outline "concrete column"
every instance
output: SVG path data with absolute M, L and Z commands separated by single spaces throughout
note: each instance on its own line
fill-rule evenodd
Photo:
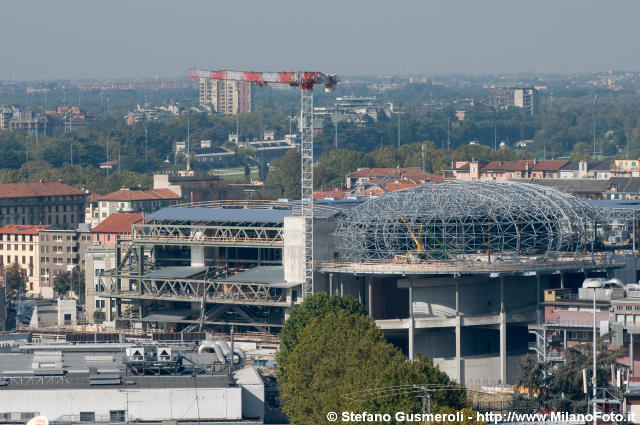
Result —
M 363 295 L 363 288 L 364 282 L 364 278 L 363 276 L 362 281 L 359 282 L 358 287 L 358 299 L 361 304 L 364 304 Z
M 504 306 L 504 281 L 502 275 L 500 278 L 500 337 L 500 376 L 502 384 L 506 384 L 507 376 L 507 331 L 506 314 Z
M 344 283 L 341 278 L 340 283 L 340 295 L 341 297 L 344 296 Z
M 456 278 L 455 295 L 456 321 L 455 334 L 455 349 L 457 374 L 456 379 L 459 384 L 463 384 L 464 383 L 462 359 L 461 356 L 461 318 L 459 310 L 459 282 Z
M 107 298 L 106 301 L 107 305 L 106 306 L 106 320 L 108 321 L 112 321 L 113 319 L 113 313 L 111 303 L 112 298 Z
M 463 369 L 461 354 L 461 319 L 460 315 L 456 315 L 455 340 L 456 347 L 455 348 L 456 362 L 457 374 L 456 379 L 459 384 L 464 384 Z
M 203 246 L 192 246 L 191 249 L 191 267 L 203 267 L 205 264 L 205 247 Z
M 372 289 L 372 277 L 368 277 L 370 278 L 367 281 L 367 302 L 368 308 L 367 306 L 369 316 L 373 318 L 373 313 L 372 294 L 373 290 Z
M 541 285 L 541 281 L 540 274 L 537 273 L 536 276 L 536 310 L 539 314 L 540 308 L 540 299 Z
M 330 296 L 334 295 L 333 292 L 333 273 L 330 273 L 329 276 L 329 294 Z
M 413 301 L 413 278 L 411 278 L 409 282 L 409 313 L 410 317 L 409 330 L 409 349 L 408 347 L 409 355 L 409 359 L 412 360 L 414 359 L 414 324 Z
M 562 271 L 560 274 L 560 288 L 563 289 L 564 289 L 564 274 Z
M 564 329 L 563 336 L 563 353 L 565 349 L 566 351 L 567 345 L 567 329 Z

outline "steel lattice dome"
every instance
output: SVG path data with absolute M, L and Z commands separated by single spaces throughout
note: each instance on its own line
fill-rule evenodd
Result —
M 489 181 L 449 182 L 418 187 L 407 190 L 392 192 L 366 202 L 354 208 L 338 223 L 334 236 L 342 257 L 349 261 L 408 260 L 451 260 L 461 257 L 480 254 L 507 261 L 525 256 L 554 256 L 560 253 L 582 252 L 591 241 L 597 212 L 595 208 L 571 195 L 550 188 L 524 183 Z

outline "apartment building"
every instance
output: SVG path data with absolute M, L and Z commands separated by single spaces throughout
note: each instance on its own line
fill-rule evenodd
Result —
M 25 278 L 25 289 L 28 294 L 37 295 L 41 293 L 40 282 L 40 244 L 39 231 L 48 227 L 45 225 L 21 225 L 11 224 L 0 227 L 0 267 L 4 268 L 8 267 L 12 264 L 19 264 Z
M 180 199 L 180 195 L 168 189 L 160 189 L 142 190 L 124 188 L 110 194 L 98 198 L 99 205 L 98 210 L 99 223 L 103 221 L 112 214 L 117 213 L 126 213 L 141 212 L 150 213 L 157 210 L 177 203 Z
M 536 89 L 532 87 L 493 87 L 490 92 L 490 104 L 497 109 L 520 108 L 528 114 L 533 115 L 537 114 L 538 110 L 538 93 Z
M 204 107 L 211 107 L 215 111 L 221 114 L 228 115 L 251 112 L 251 83 L 242 81 L 216 80 L 200 78 L 200 105 Z
M 70 272 L 75 269 L 84 269 L 85 255 L 87 247 L 92 245 L 92 237 L 88 225 L 82 225 L 77 229 L 59 229 L 51 227 L 40 230 L 39 234 L 40 246 L 40 285 L 42 294 L 46 299 L 49 291 L 53 297 L 53 283 L 56 276 L 66 272 Z
M 81 190 L 59 182 L 22 183 L 0 184 L 0 225 L 12 224 L 35 225 L 54 225 L 61 228 L 74 228 L 83 221 L 85 205 L 87 194 Z
M 92 245 L 86 249 L 85 264 L 86 312 L 88 321 L 94 322 L 94 311 L 100 310 L 106 313 L 105 320 L 112 321 L 108 298 L 96 296 L 95 293 L 105 289 L 100 287 L 100 276 L 104 271 L 115 267 L 116 259 L 116 239 L 131 237 L 132 224 L 144 217 L 144 213 L 114 213 L 96 227 L 91 230 Z M 111 303 L 115 307 L 115 300 L 111 298 Z M 128 281 L 124 281 L 122 285 L 128 285 Z M 123 246 L 130 242 L 122 242 Z

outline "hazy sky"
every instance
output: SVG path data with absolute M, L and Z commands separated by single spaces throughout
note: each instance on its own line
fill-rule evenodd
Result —
M 165 1 L 131 0 L 87 1 L 16 0 L 3 2 L 0 11 L 0 39 L 3 45 L 0 60 L 0 79 L 119 77 L 184 76 L 193 65 L 211 69 L 284 70 L 311 70 L 342 74 L 405 74 L 408 63 L 415 74 L 465 73 L 470 74 L 524 72 L 586 72 L 608 70 L 640 70 L 640 2 L 611 0 L 467 0 L 417 1 L 387 0 L 295 1 L 289 0 L 219 1 L 209 0 Z

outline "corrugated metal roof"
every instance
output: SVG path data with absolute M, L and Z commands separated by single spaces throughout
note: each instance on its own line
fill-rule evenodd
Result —
M 265 222 L 284 223 L 284 218 L 291 215 L 291 210 L 271 209 L 229 208 L 186 207 L 167 207 L 154 212 L 145 218 L 145 220 L 171 220 L 190 221 L 213 222 Z
M 173 279 L 185 279 L 196 275 L 205 271 L 208 267 L 200 267 L 178 266 L 171 266 L 157 269 L 145 274 L 145 278 Z
M 248 282 L 268 284 L 274 287 L 280 288 L 297 286 L 301 284 L 299 283 L 285 282 L 284 277 L 284 266 L 259 266 L 225 279 L 226 281 L 237 282 Z

